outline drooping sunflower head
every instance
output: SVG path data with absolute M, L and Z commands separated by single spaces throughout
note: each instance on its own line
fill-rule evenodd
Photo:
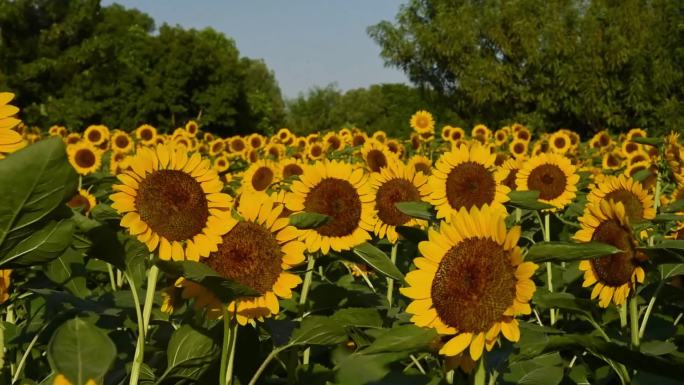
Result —
M 575 197 L 579 180 L 579 176 L 576 172 L 576 167 L 572 165 L 570 159 L 558 154 L 542 154 L 531 158 L 527 161 L 522 169 L 518 171 L 516 178 L 516 183 L 518 190 L 522 191 L 535 190 L 540 192 L 539 200 L 547 203 L 553 206 L 557 209 L 562 209 L 572 201 Z
M 388 150 L 386 145 L 375 140 L 370 140 L 366 142 L 361 150 L 361 155 L 365 162 L 368 169 L 372 172 L 378 172 L 383 168 L 387 166 L 390 161 L 396 158 L 396 155 Z
M 420 134 L 426 133 L 430 133 L 434 132 L 434 125 L 435 123 L 432 114 L 424 110 L 420 110 L 413 114 L 410 120 L 410 125 L 412 129 L 416 132 Z
M 636 244 L 629 222 L 629 218 L 622 203 L 604 199 L 597 204 L 591 203 L 587 204 L 580 222 L 581 229 L 575 234 L 574 239 L 580 242 L 596 241 L 612 245 L 622 251 L 615 254 L 603 256 L 598 258 L 582 261 L 579 266 L 580 270 L 584 271 L 584 287 L 595 285 L 591 295 L 592 299 L 599 298 L 599 306 L 606 307 L 610 304 L 611 300 L 617 305 L 623 305 L 631 290 L 635 288 L 636 282 L 643 282 L 645 274 L 640 262 L 641 257 L 637 251 Z
M 468 348 L 472 360 L 479 360 L 484 349 L 491 350 L 500 334 L 512 341 L 517 341 L 521 335 L 515 315 L 531 313 L 529 303 L 536 288 L 531 278 L 538 267 L 535 263 L 522 261 L 521 249 L 517 245 L 520 235 L 520 226 L 506 230 L 504 214 L 487 206 L 481 208 L 463 209 L 454 214 L 450 222 L 441 222 L 439 231 L 429 230 L 429 240 L 419 243 L 420 256 L 413 261 L 417 268 L 406 275 L 408 286 L 400 289 L 403 294 L 413 300 L 405 310 L 414 316 L 410 319 L 418 326 L 434 328 L 439 334 L 453 336 L 440 350 L 440 354 L 453 357 Z
M 155 148 L 141 148 L 131 161 L 131 169 L 116 176 L 121 183 L 113 186 L 114 193 L 109 197 L 113 202 L 112 207 L 122 214 L 121 226 L 128 229 L 130 233 L 146 244 L 151 252 L 158 250 L 160 258 L 166 260 L 199 260 L 200 256 L 205 257 L 215 250 L 221 239 L 234 223 L 230 210 L 232 206 L 232 198 L 226 194 L 221 193 L 223 186 L 217 173 L 211 167 L 211 162 L 196 153 L 189 157 L 186 152 L 167 145 L 159 145 Z
M 653 203 L 653 197 L 643 187 L 641 183 L 624 175 L 617 176 L 606 176 L 591 190 L 587 197 L 589 202 L 598 205 L 601 201 L 606 200 L 622 203 L 626 215 L 629 219 L 630 223 L 636 223 L 654 218 L 656 214 Z
M 292 289 L 302 282 L 299 277 L 287 271 L 304 261 L 305 245 L 296 239 L 297 230 L 289 225 L 289 220 L 280 216 L 283 206 L 275 203 L 272 198 L 266 195 L 242 195 L 237 210 L 242 219 L 234 224 L 229 231 L 224 234 L 220 243 L 204 262 L 221 276 L 251 288 L 260 295 L 256 297 L 241 298 L 228 304 L 222 304 L 210 291 L 198 284 L 181 278 L 176 282 L 176 286 L 183 287 L 183 298 L 195 298 L 195 308 L 206 308 L 209 319 L 222 317 L 224 306 L 229 313 L 234 313 L 239 323 L 243 325 L 252 320 L 262 320 L 279 312 L 279 298 L 292 298 Z
M 303 212 L 309 212 L 327 215 L 329 219 L 327 223 L 314 229 L 300 230 L 300 237 L 305 243 L 310 252 L 320 250 L 325 254 L 331 249 L 336 251 L 347 250 L 369 239 L 368 231 L 372 231 L 370 224 L 373 223 L 373 196 L 370 190 L 364 170 L 347 163 L 327 160 L 303 167 L 305 172 L 290 186 L 293 192 L 286 202 L 287 208 L 294 213 Z
M 71 164 L 78 173 L 82 175 L 88 175 L 98 170 L 101 166 L 102 154 L 101 150 L 85 140 L 76 144 L 67 147 L 68 158 Z
M 67 202 L 67 206 L 73 209 L 78 209 L 82 210 L 85 215 L 89 214 L 93 207 L 97 204 L 94 196 L 88 191 L 83 189 L 79 189 L 77 193 Z
M 281 176 L 277 164 L 269 160 L 260 160 L 250 165 L 243 176 L 241 191 L 244 194 L 260 193 L 264 192 L 274 183 L 280 180 Z
M 156 128 L 152 126 L 147 124 L 143 124 L 136 129 L 135 134 L 138 141 L 145 145 L 150 145 L 154 144 L 157 136 L 157 132 Z
M 195 137 L 199 131 L 199 124 L 194 120 L 189 120 L 186 124 L 185 126 L 185 130 L 189 136 Z
M 105 126 L 101 125 L 90 125 L 85 131 L 83 136 L 85 140 L 92 144 L 97 146 L 100 145 L 108 140 L 110 135 L 109 129 Z
M 428 177 L 424 174 L 416 171 L 399 160 L 393 160 L 384 168 L 372 174 L 370 180 L 371 191 L 374 196 L 373 232 L 380 238 L 386 237 L 393 244 L 398 240 L 397 226 L 409 226 L 422 225 L 425 221 L 420 221 L 408 216 L 397 209 L 395 203 L 421 201 L 430 193 L 427 184 Z
M 485 205 L 489 205 L 499 210 L 506 211 L 502 203 L 507 202 L 510 189 L 501 183 L 506 176 L 502 170 L 496 170 L 494 166 L 496 155 L 491 153 L 489 149 L 475 142 L 470 147 L 463 145 L 441 156 L 436 163 L 429 180 L 430 195 L 428 201 L 437 207 L 437 217 L 449 219 L 451 214 L 458 211 L 462 208 L 481 207 Z
M 119 152 L 126 153 L 130 152 L 133 148 L 133 141 L 127 132 L 116 130 L 111 137 L 111 149 L 115 152 Z

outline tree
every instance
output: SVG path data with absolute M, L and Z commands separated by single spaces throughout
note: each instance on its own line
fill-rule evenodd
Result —
M 481 122 L 495 126 L 517 120 L 539 129 L 571 128 L 583 132 L 593 132 L 604 128 L 623 129 L 634 127 L 677 129 L 684 123 L 683 93 L 681 85 L 684 77 L 682 38 L 682 13 L 680 1 L 667 0 L 629 0 L 617 2 L 607 0 L 521 1 L 492 1 L 413 0 L 399 10 L 395 24 L 385 21 L 369 28 L 369 34 L 381 47 L 386 64 L 401 68 L 414 83 L 433 89 L 452 105 L 470 124 Z

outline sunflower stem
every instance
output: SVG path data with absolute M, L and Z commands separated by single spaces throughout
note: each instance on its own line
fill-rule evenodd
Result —
M 484 356 L 480 358 L 476 371 L 473 378 L 473 384 L 476 385 L 485 385 L 486 376 L 486 372 Z
M 392 278 L 387 278 L 387 294 L 388 306 L 388 310 L 391 309 L 393 301 L 394 281 Z M 396 261 L 398 245 L 398 241 L 392 245 L 391 254 L 390 258 L 393 265 L 396 265 Z
M 638 303 L 637 305 L 638 298 L 635 293 L 630 299 L 629 301 L 631 328 L 631 342 L 633 348 L 638 348 L 640 344 L 639 329 L 639 324 Z
M 643 338 L 648 321 L 656 300 L 659 293 L 663 287 L 665 281 L 661 280 L 658 285 L 653 295 L 650 300 L 645 312 L 644 317 L 640 326 L 639 333 L 639 338 Z
M 114 271 L 112 265 L 108 263 L 107 266 L 110 280 L 111 286 L 113 291 L 117 291 L 116 279 L 114 273 Z
M 156 265 L 152 265 L 149 272 L 146 293 L 143 312 L 143 326 L 146 336 L 149 326 L 149 322 L 154 301 L 154 296 L 156 291 L 156 287 L 159 271 L 158 267 Z M 132 288 L 133 291 L 137 289 Z
M 315 263 L 315 259 L 313 254 L 309 252 L 308 257 L 307 268 L 303 284 L 299 302 L 300 308 L 300 313 L 303 314 L 305 310 L 305 307 L 312 280 Z M 310 353 L 310 349 L 306 348 L 303 353 L 302 361 L 304 365 L 308 365 L 309 361 Z
M 628 305 L 627 303 L 626 303 L 619 307 L 620 322 L 621 326 L 622 329 L 626 328 L 627 324 L 627 317 L 628 309 L 627 311 Z
M 545 243 L 550 241 L 550 214 L 546 212 L 544 219 L 544 229 L 543 234 Z M 550 293 L 553 293 L 553 279 L 552 266 L 551 262 L 546 262 L 547 278 L 548 289 Z M 553 326 L 556 322 L 556 313 L 554 308 L 550 308 L 550 324 Z
M 520 224 L 521 222 L 522 214 L 522 210 L 519 208 L 515 208 L 515 222 L 516 224 Z
M 142 313 L 140 300 L 138 296 L 137 289 L 132 283 L 133 281 L 127 273 L 126 275 L 126 279 L 129 283 L 132 296 L 134 301 L 138 326 L 138 336 L 136 344 L 136 349 L 134 355 L 134 360 L 132 364 L 131 374 L 130 378 L 129 385 L 137 385 L 140 371 L 144 355 L 144 350 L 146 329 L 144 327 L 144 322 Z
M 220 373 L 220 385 L 228 385 L 232 384 L 235 351 L 237 336 L 237 323 L 230 315 L 226 306 L 223 306 L 223 338 Z
M 273 349 L 262 363 L 253 376 L 248 384 L 249 385 L 256 385 L 257 382 L 262 373 L 264 372 L 268 365 L 285 347 L 280 347 L 282 348 L 277 348 Z

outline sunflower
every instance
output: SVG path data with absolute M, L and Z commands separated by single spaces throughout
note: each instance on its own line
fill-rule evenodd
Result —
M 647 161 L 641 161 L 643 162 L 638 162 L 631 165 L 624 171 L 624 175 L 633 178 L 641 171 L 648 170 L 649 174 L 642 180 L 641 179 L 641 183 L 648 191 L 654 188 L 657 182 L 658 166 Z
M 228 142 L 227 148 L 233 153 L 240 153 L 244 151 L 248 148 L 248 145 L 243 138 L 239 136 L 234 136 L 236 137 L 231 138 Z
M 394 153 L 390 152 L 384 144 L 374 140 L 370 140 L 366 142 L 361 150 L 361 155 L 368 169 L 373 172 L 378 172 L 389 163 L 391 159 L 396 159 L 397 157 Z
M 287 198 L 286 207 L 294 213 L 301 212 L 310 212 L 324 214 L 330 217 L 328 223 L 314 229 L 299 230 L 299 238 L 305 242 L 309 252 L 320 250 L 326 255 L 331 248 L 336 251 L 347 250 L 370 239 L 368 231 L 372 231 L 373 215 L 373 195 L 367 182 L 367 177 L 362 169 L 347 163 L 325 160 L 305 167 L 300 179 L 291 185 L 292 194 Z
M 622 156 L 628 159 L 630 155 L 634 153 L 638 152 L 642 150 L 642 145 L 638 143 L 629 141 L 624 141 L 621 146 Z
M 62 374 L 57 374 L 54 378 L 52 385 L 74 385 L 69 379 Z M 86 385 L 97 385 L 97 382 L 93 379 L 89 379 L 83 384 Z M 75 384 L 78 385 L 80 384 Z
M 219 173 L 221 173 L 228 170 L 230 166 L 230 163 L 227 156 L 225 155 L 221 155 L 215 159 L 214 160 L 213 166 L 215 170 Z
M 277 133 L 275 137 L 280 143 L 286 143 L 292 140 L 293 135 L 294 136 L 288 128 L 281 128 Z
M 135 132 L 136 137 L 142 144 L 146 145 L 150 145 L 154 144 L 157 137 L 157 132 L 156 128 L 148 124 L 143 124 L 136 129 Z
M 508 138 L 508 131 L 502 128 L 496 131 L 495 130 L 494 136 L 495 142 L 497 146 L 501 146 L 507 142 Z
M 314 142 L 316 143 L 312 143 L 308 146 L 307 153 L 307 157 L 311 160 L 319 160 L 324 158 L 325 154 L 325 152 L 324 147 L 322 143 Z
M 86 190 L 82 189 L 79 189 L 76 195 L 75 195 L 67 202 L 67 206 L 74 209 L 82 209 L 84 214 L 89 214 L 92 209 L 97 203 L 95 197 Z
M 505 185 L 512 191 L 517 190 L 517 186 L 516 182 L 517 176 L 518 171 L 524 167 L 525 162 L 525 158 L 515 158 L 506 160 L 501 166 L 501 169 L 505 171 L 505 178 L 501 183 Z
M 221 303 L 209 290 L 194 282 L 181 278 L 176 281 L 176 286 L 183 289 L 182 298 L 195 298 L 194 307 L 198 309 L 207 308 L 207 317 L 213 319 L 222 317 L 224 305 L 228 312 L 235 315 L 239 324 L 243 325 L 252 320 L 262 321 L 266 318 L 279 313 L 279 297 L 287 299 L 292 297 L 292 290 L 303 281 L 297 276 L 287 271 L 304 261 L 305 244 L 296 240 L 297 230 L 289 224 L 289 219 L 280 217 L 283 207 L 267 195 L 253 196 L 242 195 L 237 210 L 241 217 L 240 221 L 233 222 L 229 231 L 222 236 L 222 241 L 216 250 L 212 252 L 204 262 L 221 276 L 251 288 L 260 294 L 256 297 L 241 298 L 226 305 Z
M 186 123 L 185 128 L 185 130 L 189 136 L 194 137 L 196 136 L 199 130 L 199 124 L 194 120 L 190 120 Z
M 413 168 L 417 172 L 421 172 L 427 176 L 431 175 L 432 169 L 432 161 L 428 157 L 421 155 L 415 155 L 408 160 L 408 166 Z
M 549 204 L 560 210 L 575 199 L 579 177 L 576 171 L 576 167 L 572 165 L 570 159 L 558 154 L 542 154 L 533 157 L 526 162 L 523 168 L 518 171 L 516 178 L 516 184 L 519 191 L 535 190 L 540 192 L 539 200 Z
M 107 127 L 102 125 L 90 125 L 84 132 L 83 138 L 90 143 L 96 146 L 98 146 L 102 144 L 108 140 L 110 135 L 109 131 Z
M 531 135 L 530 131 L 526 127 L 522 126 L 516 131 L 515 132 L 515 137 L 516 139 L 528 142 L 531 140 Z
M 11 283 L 11 275 L 12 269 L 4 269 L 0 271 L 0 304 L 6 302 L 9 298 L 9 290 Z
M 284 145 L 279 143 L 269 143 L 269 144 L 265 146 L 264 151 L 266 155 L 275 161 L 279 160 L 285 155 L 285 151 L 286 149 Z
M 209 154 L 213 156 L 216 156 L 223 152 L 225 148 L 225 144 L 223 140 L 219 138 L 214 140 L 209 143 Z
M 504 213 L 485 205 L 481 209 L 474 207 L 468 211 L 463 207 L 452 216 L 451 222 L 443 222 L 437 230 L 429 230 L 429 240 L 419 243 L 420 256 L 413 261 L 417 268 L 406 275 L 408 286 L 400 289 L 402 294 L 413 300 L 405 310 L 412 315 L 411 321 L 418 326 L 434 328 L 439 334 L 453 336 L 438 352 L 444 356 L 455 356 L 468 348 L 472 360 L 480 359 L 484 349 L 491 350 L 501 333 L 510 341 L 518 341 L 520 334 L 518 323 L 513 316 L 532 313 L 529 303 L 537 287 L 531 279 L 538 266 L 530 262 L 523 262 L 521 250 L 517 245 L 522 230 L 517 225 L 507 232 Z
M 411 116 L 410 121 L 410 125 L 413 130 L 419 134 L 430 133 L 434 132 L 434 127 L 435 123 L 432 114 L 424 110 L 420 110 Z
M 684 168 L 684 146 L 679 143 L 679 134 L 673 131 L 665 137 L 665 158 L 672 172 L 676 175 L 681 173 Z
M 472 130 L 471 131 L 471 136 L 472 138 L 477 140 L 483 144 L 488 141 L 491 136 L 491 130 L 489 130 L 489 128 L 482 124 L 477 124 L 479 125 L 474 126 Z
M 245 171 L 242 180 L 241 192 L 244 194 L 251 194 L 264 192 L 274 183 L 280 180 L 281 176 L 277 164 L 269 160 L 260 160 L 250 165 Z
M 401 157 L 404 153 L 405 149 L 404 147 L 398 140 L 394 139 L 389 139 L 385 144 L 387 149 L 398 157 Z
M 129 135 L 125 132 L 116 130 L 111 137 L 111 148 L 114 152 L 118 152 L 127 153 L 131 151 L 133 147 L 133 142 Z
M 222 235 L 229 230 L 233 222 L 231 214 L 232 200 L 229 195 L 221 193 L 223 186 L 216 172 L 211 169 L 210 162 L 196 153 L 189 157 L 186 152 L 167 145 L 159 145 L 155 148 L 141 148 L 131 162 L 131 169 L 116 176 L 122 184 L 118 184 L 111 187 L 117 192 L 111 195 L 112 207 L 122 214 L 121 226 L 126 228 L 142 242 L 146 244 L 151 253 L 159 248 L 159 257 L 164 260 L 199 260 L 199 256 L 206 257 L 211 251 L 216 251 Z
M 398 236 L 396 226 L 409 226 L 424 225 L 426 221 L 421 221 L 408 216 L 397 209 L 394 203 L 420 201 L 425 199 L 429 192 L 425 187 L 429 178 L 421 172 L 416 172 L 414 168 L 406 165 L 399 160 L 393 160 L 384 168 L 377 172 L 372 173 L 370 179 L 371 192 L 374 197 L 374 206 L 375 212 L 373 226 L 374 233 L 380 238 L 386 237 L 392 243 L 396 243 Z
M 452 213 L 456 212 L 463 208 L 480 207 L 486 204 L 498 209 L 505 211 L 503 204 L 509 199 L 507 194 L 511 190 L 501 183 L 505 177 L 505 173 L 501 170 L 495 170 L 494 163 L 496 155 L 475 141 L 471 147 L 463 145 L 441 156 L 438 160 L 433 170 L 428 183 L 431 194 L 427 200 L 437 207 L 437 217 L 449 219 Z
M 445 125 L 444 127 L 443 125 L 441 132 L 441 136 L 443 140 L 448 141 L 451 135 L 451 133 L 453 129 L 453 127 L 449 125 Z
M 449 139 L 450 142 L 454 143 L 465 138 L 465 132 L 462 128 L 458 127 L 453 127 L 451 131 L 451 133 Z
M 579 269 L 584 272 L 584 280 L 583 287 L 588 287 L 595 284 L 591 295 L 592 299 L 599 298 L 599 306 L 606 308 L 612 300 L 617 305 L 623 305 L 631 290 L 635 288 L 636 282 L 642 283 L 646 274 L 640 264 L 640 257 L 637 252 L 636 245 L 629 222 L 629 218 L 622 203 L 604 199 L 597 204 L 590 203 L 586 206 L 583 216 L 579 219 L 581 228 L 574 236 L 575 240 L 581 242 L 597 241 L 609 244 L 623 251 L 618 253 L 580 262 Z
M 634 139 L 635 138 L 644 138 L 648 137 L 646 131 L 640 128 L 633 128 L 628 131 L 628 132 L 626 136 L 626 140 L 630 141 Z
M 610 170 L 614 170 L 619 169 L 622 165 L 623 160 L 620 151 L 611 151 L 603 155 L 602 160 L 602 165 L 603 169 Z
M 282 179 L 286 179 L 291 177 L 298 176 L 302 174 L 304 170 L 304 164 L 301 160 L 294 158 L 289 158 L 280 161 L 278 166 L 280 171 L 280 175 L 282 175 Z
M 82 175 L 87 175 L 96 171 L 100 168 L 102 159 L 102 151 L 87 141 L 83 141 L 76 144 L 68 146 L 67 149 L 68 158 L 71 164 L 78 173 Z
M 69 133 L 65 139 L 65 143 L 68 145 L 76 144 L 77 143 L 81 141 L 81 137 L 80 134 L 76 133 Z
M 563 154 L 567 153 L 571 147 L 571 141 L 570 137 L 566 133 L 561 131 L 557 131 L 552 134 L 549 139 L 549 144 L 551 151 L 556 153 Z
M 48 130 L 48 134 L 51 136 L 61 136 L 60 127 L 59 125 L 52 125 Z
M 603 200 L 609 200 L 622 203 L 626 214 L 629 219 L 630 223 L 636 223 L 646 219 L 650 220 L 654 218 L 656 213 L 655 211 L 653 197 L 642 187 L 641 183 L 624 175 L 617 176 L 606 176 L 593 188 L 587 196 L 588 202 L 598 205 Z
M 522 159 L 526 157 L 527 156 L 528 146 L 528 142 L 521 140 L 517 139 L 512 141 L 509 145 L 509 150 L 513 157 Z
M 21 124 L 21 121 L 13 116 L 19 112 L 19 108 L 11 105 L 9 103 L 15 96 L 11 93 L 4 92 L 0 94 L 0 159 L 2 158 L 2 154 L 11 153 L 24 147 L 26 144 L 21 135 L 12 129 Z
M 373 139 L 381 143 L 385 143 L 387 139 L 387 134 L 383 131 L 382 130 L 378 130 L 373 133 L 372 138 Z
M 351 141 L 351 145 L 354 147 L 363 146 L 366 142 L 368 140 L 368 136 L 363 132 L 357 132 L 352 135 Z

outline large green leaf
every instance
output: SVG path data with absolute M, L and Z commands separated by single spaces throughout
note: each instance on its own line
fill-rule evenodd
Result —
M 291 225 L 299 229 L 310 229 L 317 228 L 324 225 L 330 221 L 331 217 L 327 215 L 323 214 L 316 213 L 310 212 L 303 212 L 290 215 L 289 220 Z
M 254 297 L 259 295 L 258 292 L 246 286 L 225 278 L 205 264 L 199 262 L 189 261 L 168 261 L 158 260 L 154 263 L 162 270 L 173 276 L 182 277 L 197 283 L 212 291 L 213 294 L 224 303 L 229 303 L 237 298 L 246 297 Z
M 85 298 L 90 294 L 90 290 L 86 287 L 86 277 L 87 273 L 85 267 L 85 262 L 83 252 L 69 247 L 63 254 L 45 265 L 44 271 L 47 277 L 54 282 L 61 285 L 74 295 L 80 298 Z
M 621 250 L 611 245 L 598 242 L 579 243 L 563 242 L 541 242 L 532 245 L 526 255 L 526 259 L 535 262 L 544 262 L 549 261 L 564 262 L 594 258 L 614 254 L 620 252 Z
M 639 250 L 649 256 L 651 262 L 656 264 L 673 263 L 680 263 L 684 262 L 684 240 L 666 240 L 654 246 L 640 247 Z
M 426 202 L 418 201 L 411 202 L 399 202 L 395 203 L 395 207 L 402 213 L 415 218 L 427 220 L 431 220 L 435 219 L 435 214 L 434 207 L 430 204 Z
M 414 325 L 401 325 L 388 330 L 377 338 L 372 344 L 365 349 L 361 350 L 358 354 L 372 354 L 390 352 L 406 352 L 407 354 L 414 351 L 425 349 L 431 342 L 435 340 L 438 336 L 434 329 L 430 328 L 421 328 Z
M 365 242 L 353 248 L 353 252 L 363 260 L 367 264 L 373 268 L 374 270 L 382 275 L 396 280 L 403 281 L 403 274 L 399 270 L 392 262 L 386 254 L 379 249 L 369 243 Z
M 217 355 L 218 351 L 218 347 L 211 336 L 204 331 L 195 328 L 189 325 L 183 325 L 172 334 L 167 349 L 167 368 L 162 378 L 167 377 L 198 378 L 206 370 L 207 366 Z
M 94 379 L 97 383 L 101 383 L 104 376 L 115 360 L 116 354 L 116 348 L 114 344 L 104 331 L 82 319 L 76 318 L 63 323 L 55 332 L 48 345 L 47 352 L 49 363 L 54 372 L 63 374 L 73 385 L 84 385 L 90 379 Z
M 76 193 L 78 179 L 75 172 L 68 162 L 64 145 L 61 138 L 52 138 L 38 142 L 10 155 L 0 162 L 0 196 L 2 200 L 0 207 L 0 246 L 11 232 L 19 230 L 39 221 Z
M 552 208 L 553 206 L 543 202 L 539 201 L 540 192 L 535 190 L 529 191 L 515 191 L 515 190 L 508 193 L 509 201 L 505 204 L 513 207 L 530 210 L 540 210 Z
M 378 328 L 382 327 L 382 320 L 378 311 L 372 308 L 347 308 L 336 311 L 331 317 L 333 320 L 346 327 L 373 328 Z
M 48 262 L 63 254 L 71 243 L 74 229 L 74 223 L 68 219 L 63 219 L 58 221 L 51 221 L 41 228 L 17 244 L 3 255 L 0 260 L 0 268 L 13 268 L 30 266 Z
M 294 330 L 288 345 L 292 346 L 299 345 L 332 345 L 344 342 L 347 338 L 347 334 L 343 325 L 333 319 L 321 316 L 309 316 L 302 321 L 299 327 Z

